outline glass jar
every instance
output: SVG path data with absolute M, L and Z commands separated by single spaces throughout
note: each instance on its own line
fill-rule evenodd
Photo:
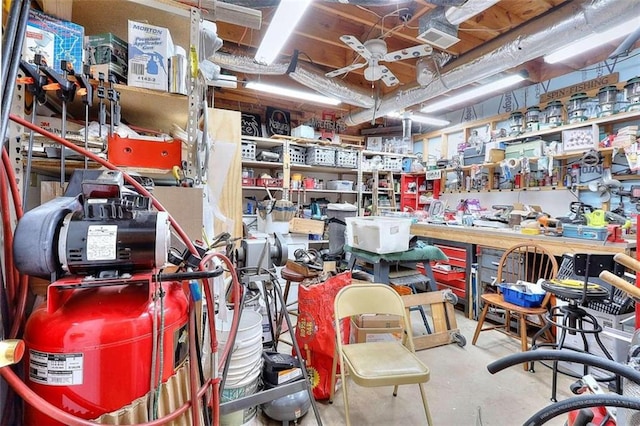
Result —
M 562 101 L 556 100 L 551 102 L 546 106 L 545 110 L 547 118 L 547 123 L 553 127 L 558 126 L 562 124 L 563 106 Z
M 604 117 L 617 113 L 616 108 L 617 98 L 618 94 L 618 90 L 616 86 L 605 86 L 599 89 L 598 95 L 598 99 L 600 111 L 599 116 Z
M 588 118 L 586 113 L 588 105 L 588 97 L 585 93 L 577 93 L 571 96 L 568 102 L 568 113 L 569 123 L 573 123 L 585 121 Z

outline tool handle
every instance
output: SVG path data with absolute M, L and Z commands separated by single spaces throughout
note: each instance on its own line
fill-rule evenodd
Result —
M 76 88 L 75 84 L 67 79 L 65 75 L 57 72 L 51 68 L 43 65 L 40 69 L 44 72 L 47 77 L 56 82 L 60 86 L 60 90 L 66 95 L 71 93 L 71 92 L 75 93 L 75 88 Z M 69 100 L 73 100 L 71 96 Z
M 91 107 L 93 99 L 93 88 L 90 83 L 89 78 L 87 74 L 77 74 L 76 77 L 78 85 L 82 88 L 86 90 L 86 93 L 82 96 L 83 101 L 87 106 Z
M 614 256 L 614 260 L 619 263 L 630 269 L 634 270 L 635 271 L 640 271 L 640 261 L 637 260 L 623 253 L 618 253 Z
M 635 301 L 640 301 L 640 288 L 638 288 L 621 278 L 608 271 L 602 271 L 599 276 L 599 278 L 617 288 L 625 292 L 631 296 Z

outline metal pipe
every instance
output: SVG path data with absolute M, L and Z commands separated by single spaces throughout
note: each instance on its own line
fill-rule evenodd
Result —
M 493 40 L 482 47 L 462 56 L 445 67 L 441 76 L 426 87 L 415 87 L 405 91 L 396 92 L 386 96 L 380 101 L 378 108 L 354 111 L 345 118 L 346 125 L 357 125 L 364 122 L 410 106 L 420 104 L 442 94 L 516 67 L 565 45 L 567 40 L 575 39 L 576 34 L 585 35 L 599 28 L 615 25 L 626 21 L 629 16 L 640 15 L 640 2 L 629 2 L 625 0 L 580 0 L 568 3 L 555 11 L 519 28 L 518 32 L 511 32 Z
M 2 54 L 1 73 L 1 77 L 0 81 L 5 82 L 7 81 L 7 76 L 11 60 L 12 50 L 11 48 L 14 44 L 17 31 L 16 32 L 19 20 L 20 7 L 26 0 L 12 0 L 7 21 L 7 25 L 4 31 L 2 43 Z
M 7 64 L 8 70 L 6 78 L 3 78 L 2 83 L 5 85 L 2 100 L 0 118 L 0 148 L 4 149 L 7 129 L 13 96 L 16 85 L 16 80 L 18 73 L 23 41 L 25 35 L 30 1 L 23 0 L 16 30 L 15 39 L 11 51 L 11 57 L 9 63 Z M 15 3 L 20 0 L 14 0 Z M 4 56 L 3 58 L 3 66 L 4 64 Z

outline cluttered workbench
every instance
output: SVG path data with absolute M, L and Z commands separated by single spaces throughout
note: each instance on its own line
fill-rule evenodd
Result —
M 492 228 L 422 223 L 413 223 L 409 232 L 431 244 L 452 246 L 464 251 L 466 260 L 464 264 L 465 273 L 464 290 L 458 291 L 458 296 L 466 299 L 466 312 L 469 318 L 475 319 L 479 311 L 479 297 L 481 293 L 481 284 L 477 278 L 484 273 L 481 269 L 498 260 L 502 251 L 516 244 L 529 242 L 542 245 L 554 255 L 559 257 L 566 253 L 589 253 L 612 254 L 622 253 L 635 257 L 636 245 L 635 239 L 624 242 L 597 241 L 546 235 L 526 235 L 508 228 Z M 483 253 L 488 251 L 498 253 L 493 259 L 482 262 L 478 260 L 478 253 Z
M 613 254 L 621 252 L 630 255 L 636 248 L 635 240 L 623 243 L 619 242 L 600 241 L 543 235 L 526 235 L 507 228 L 502 229 L 421 223 L 416 223 L 411 226 L 411 234 L 420 237 L 437 240 L 455 242 L 500 249 L 504 249 L 519 243 L 531 242 L 540 244 L 557 256 L 561 256 L 566 253 L 590 252 L 592 253 Z

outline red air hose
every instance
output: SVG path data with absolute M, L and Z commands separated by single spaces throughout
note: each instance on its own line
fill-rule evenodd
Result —
M 191 400 L 172 413 L 157 420 L 139 425 L 160 425 L 175 419 L 191 406 L 193 420 L 194 424 L 199 425 L 199 420 L 197 399 L 205 393 L 209 386 L 212 386 L 212 410 L 214 414 L 213 424 L 217 426 L 219 422 L 219 377 L 206 381 L 198 390 L 196 378 L 198 377 L 197 358 L 192 358 L 189 371 L 190 380 Z M 29 404 L 60 422 L 71 425 L 91 425 L 95 423 L 74 416 L 52 405 L 37 395 L 22 382 L 9 367 L 2 367 L 0 373 L 14 390 Z M 44 136 L 70 149 L 83 155 L 110 170 L 119 170 L 116 166 L 92 153 L 11 113 L 10 119 L 15 122 Z M 219 253 L 210 253 L 201 261 L 200 270 L 214 257 L 221 259 L 231 273 L 234 298 L 234 308 L 239 309 L 238 305 L 240 298 L 240 287 L 235 270 L 230 260 L 225 256 Z M 209 280 L 203 280 L 206 291 L 208 318 L 210 329 L 212 354 L 217 350 L 217 340 L 215 332 L 214 307 L 214 302 L 211 296 Z M 125 172 L 122 172 L 125 180 L 130 184 L 141 194 L 151 199 L 154 207 L 159 211 L 167 211 L 153 196 L 153 195 Z M 169 219 L 172 226 L 189 251 L 195 255 L 199 254 L 185 232 L 169 213 Z M 236 332 L 239 322 L 239 316 L 235 315 L 230 332 Z M 189 332 L 190 347 L 195 348 L 196 332 Z M 220 359 L 221 366 L 228 356 L 228 346 Z M 17 195 L 17 184 L 11 187 L 14 192 L 14 200 Z M 15 317 L 14 322 L 18 324 L 22 322 L 21 318 Z M 8 174 L 13 175 L 11 168 L 5 166 Z M 21 206 L 18 202 L 16 210 L 22 211 Z M 24 308 L 16 309 L 16 313 L 21 310 L 24 317 Z M 191 320 L 190 328 L 196 326 Z M 15 179 L 8 178 L 9 182 L 15 182 Z M 25 292 L 27 286 L 25 281 L 23 286 Z

